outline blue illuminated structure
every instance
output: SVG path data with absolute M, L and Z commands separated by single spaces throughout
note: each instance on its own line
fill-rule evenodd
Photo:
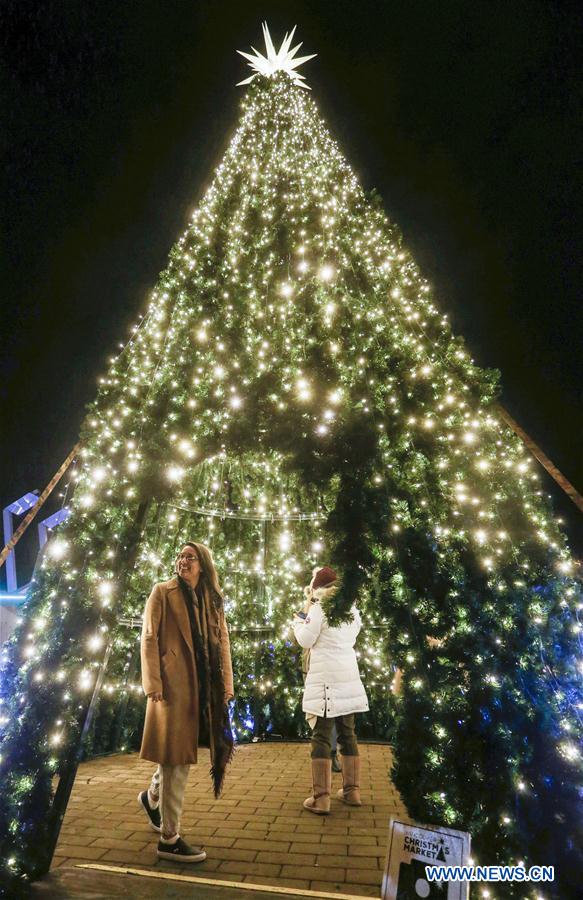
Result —
M 0 590 L 0 643 L 8 639 L 16 623 L 18 608 L 27 600 L 30 584 L 30 580 L 19 587 L 16 566 L 15 550 L 13 549 L 9 554 L 6 560 L 6 591 Z M 4 543 L 8 544 L 14 533 L 14 517 L 19 517 L 30 511 L 38 501 L 38 492 L 28 492 L 8 505 L 3 509 L 3 521 Z M 38 525 L 38 532 L 39 550 L 42 550 L 48 539 L 50 532 L 67 518 L 69 514 L 68 508 L 64 507 L 41 521 Z
M 27 493 L 4 508 L 3 513 L 4 544 L 8 544 L 14 533 L 13 522 L 13 516 L 21 516 L 30 510 L 38 502 L 38 492 L 27 492 Z M 13 549 L 8 556 L 6 563 L 6 585 L 8 594 L 17 592 L 17 581 L 15 552 Z
M 41 549 L 48 540 L 49 534 L 52 530 L 68 518 L 69 514 L 69 509 L 64 507 L 42 521 L 38 525 L 39 544 Z

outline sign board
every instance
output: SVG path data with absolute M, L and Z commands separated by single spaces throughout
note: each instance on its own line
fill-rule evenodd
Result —
M 381 900 L 467 900 L 469 896 L 469 882 L 445 882 L 430 881 L 426 878 L 425 865 L 463 866 L 469 864 L 470 848 L 470 834 L 441 827 L 402 822 L 392 817 L 390 821 L 387 855 L 381 890 Z

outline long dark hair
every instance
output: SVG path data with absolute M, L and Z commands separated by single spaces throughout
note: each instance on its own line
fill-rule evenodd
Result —
M 189 541 L 185 541 L 183 546 L 188 546 L 194 549 L 198 556 L 201 568 L 200 582 L 202 582 L 201 587 L 208 590 L 222 600 L 222 593 L 219 582 L 217 573 L 211 551 L 205 544 Z

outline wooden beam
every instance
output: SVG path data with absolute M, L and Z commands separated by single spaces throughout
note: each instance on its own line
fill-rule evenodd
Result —
M 10 553 L 14 548 L 48 498 L 78 453 L 81 445 L 77 443 L 71 452 L 40 495 L 37 502 L 27 514 L 9 541 L 0 553 L 0 568 L 6 561 Z
M 497 410 L 505 422 L 523 442 L 530 451 L 581 512 L 583 512 L 583 497 L 561 472 L 552 462 L 544 452 L 538 445 L 500 404 L 496 404 Z

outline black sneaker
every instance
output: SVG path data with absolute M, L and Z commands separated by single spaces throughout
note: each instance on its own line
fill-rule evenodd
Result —
M 180 863 L 193 863 L 205 861 L 207 855 L 203 847 L 190 847 L 182 838 L 178 837 L 177 841 L 173 843 L 166 843 L 161 839 L 158 844 L 157 852 L 158 858 L 173 860 Z
M 159 806 L 155 808 L 150 806 L 148 798 L 148 791 L 146 790 L 138 794 L 138 801 L 140 805 L 144 810 L 147 816 L 153 830 L 159 833 L 161 832 L 161 816 Z

